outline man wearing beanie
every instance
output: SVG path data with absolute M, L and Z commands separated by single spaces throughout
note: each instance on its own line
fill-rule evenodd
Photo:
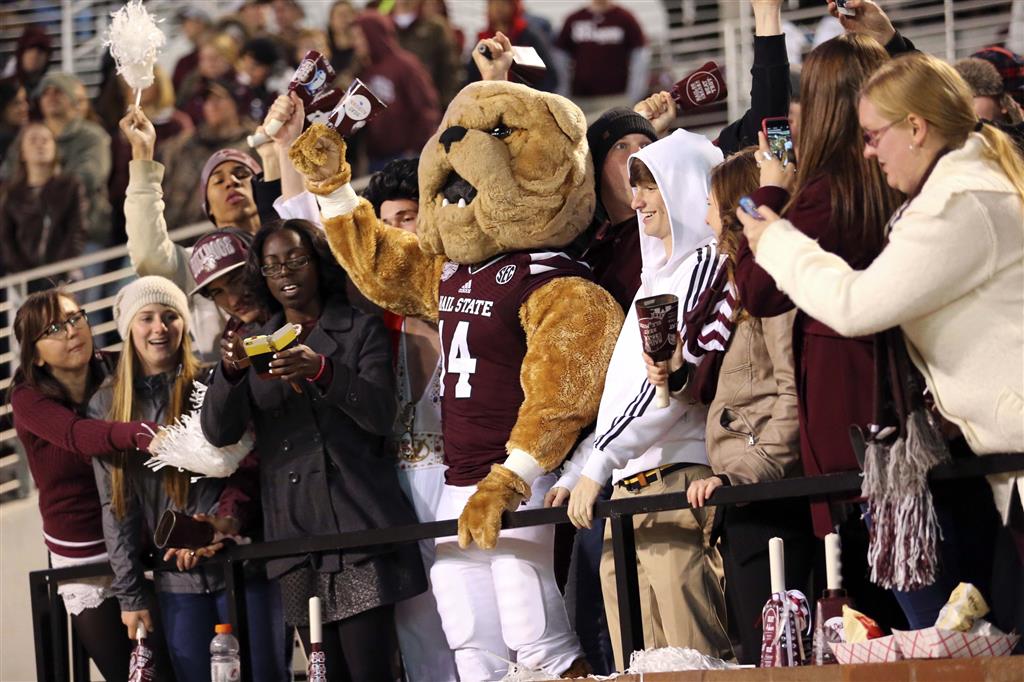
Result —
M 972 90 L 974 110 L 978 118 L 996 123 L 1007 124 L 1020 124 L 1022 119 L 1020 107 L 1005 90 L 1004 82 L 995 66 L 990 62 L 980 58 L 971 57 L 957 61 L 954 66 Z
M 198 286 L 189 267 L 190 249 L 175 244 L 169 239 L 162 182 L 164 166 L 152 158 L 156 131 L 141 109 L 132 107 L 119 124 L 132 148 L 132 159 L 129 164 L 129 182 L 125 198 L 125 213 L 128 251 L 134 269 L 140 275 L 159 275 L 168 278 L 184 291 L 193 291 Z M 253 235 L 261 225 L 261 214 L 277 218 L 270 204 L 274 198 L 261 190 L 263 184 L 260 179 L 261 167 L 250 155 L 233 148 L 212 152 L 204 162 L 197 181 L 193 176 L 189 191 L 174 201 L 185 202 L 195 207 L 195 213 L 219 228 L 234 227 Z M 205 361 L 219 359 L 219 340 L 227 319 L 209 299 L 200 296 L 191 298 L 195 327 L 196 349 Z M 268 144 L 260 148 L 265 162 L 272 157 L 276 169 L 278 156 L 275 144 Z M 261 212 L 256 199 L 266 200 L 268 204 Z
M 584 258 L 592 266 L 597 283 L 610 292 L 623 309 L 628 308 L 640 284 L 641 260 L 639 228 L 636 211 L 631 208 L 632 193 L 629 185 L 627 163 L 630 155 L 658 139 L 654 127 L 646 118 L 626 108 L 615 108 L 606 112 L 588 128 L 587 137 L 594 163 L 597 203 L 595 214 L 596 229 L 592 232 L 592 240 L 584 252 Z

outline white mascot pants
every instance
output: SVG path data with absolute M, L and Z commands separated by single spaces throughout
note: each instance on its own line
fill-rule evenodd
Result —
M 428 590 L 420 595 L 397 603 L 395 607 L 396 630 L 406 675 L 411 682 L 457 682 L 455 661 L 444 635 L 437 605 L 432 590 Z M 400 469 L 398 475 L 400 486 L 412 503 L 419 522 L 430 522 L 438 519 L 437 512 L 445 486 L 444 477 L 446 467 L 442 465 L 417 469 Z M 418 543 L 429 580 L 435 553 L 435 544 L 432 538 Z
M 583 653 L 577 637 L 570 625 L 562 597 L 556 585 L 553 569 L 554 524 L 501 531 L 495 550 L 483 550 L 474 545 L 464 550 L 459 548 L 456 537 L 437 538 L 435 562 L 430 570 L 432 586 L 449 646 L 453 649 L 460 678 L 465 682 L 481 682 L 503 679 L 510 660 L 535 670 L 543 670 L 555 677 L 569 668 Z M 457 518 L 471 495 L 476 491 L 475 486 L 458 487 L 445 485 L 437 515 L 438 519 Z M 534 483 L 531 498 L 520 509 L 541 508 L 546 493 L 556 480 L 554 475 L 546 475 Z

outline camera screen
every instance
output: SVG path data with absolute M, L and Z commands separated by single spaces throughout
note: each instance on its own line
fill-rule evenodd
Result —
M 792 153 L 792 138 L 789 124 L 787 120 L 781 120 L 777 121 L 770 121 L 766 127 L 768 145 L 771 153 L 781 160 Z

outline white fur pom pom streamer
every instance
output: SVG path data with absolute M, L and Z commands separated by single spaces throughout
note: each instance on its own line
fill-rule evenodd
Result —
M 151 458 L 144 465 L 155 471 L 170 466 L 211 477 L 224 478 L 234 473 L 242 459 L 251 451 L 254 445 L 254 438 L 251 431 L 247 431 L 238 442 L 232 445 L 218 448 L 209 443 L 203 434 L 200 421 L 200 411 L 208 388 L 200 382 L 195 382 L 191 398 L 192 410 L 181 417 L 172 425 L 161 427 L 150 449 Z
M 154 84 L 153 70 L 160 50 L 166 42 L 165 36 L 153 18 L 144 7 L 141 0 L 130 0 L 126 5 L 112 14 L 112 20 L 104 46 L 109 46 L 111 54 L 116 63 L 118 73 L 136 93 L 136 106 L 140 103 L 141 91 Z

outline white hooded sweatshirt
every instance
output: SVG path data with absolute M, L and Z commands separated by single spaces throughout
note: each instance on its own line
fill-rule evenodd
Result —
M 557 485 L 572 489 L 581 473 L 602 484 L 611 476 L 614 483 L 641 472 L 674 463 L 708 463 L 705 445 L 706 406 L 673 398 L 665 409 L 653 406 L 655 387 L 648 382 L 635 303 L 639 298 L 674 293 L 680 300 L 678 327 L 682 329 L 684 312 L 692 309 L 713 281 L 722 262 L 712 233 L 705 220 L 710 170 L 724 159 L 720 150 L 703 136 L 679 130 L 671 135 L 642 149 L 631 157 L 643 161 L 655 179 L 668 212 L 672 238 L 672 253 L 667 259 L 662 239 L 645 235 L 642 220 L 638 220 L 643 261 L 641 285 L 627 314 L 610 362 L 594 434 L 580 444 Z

